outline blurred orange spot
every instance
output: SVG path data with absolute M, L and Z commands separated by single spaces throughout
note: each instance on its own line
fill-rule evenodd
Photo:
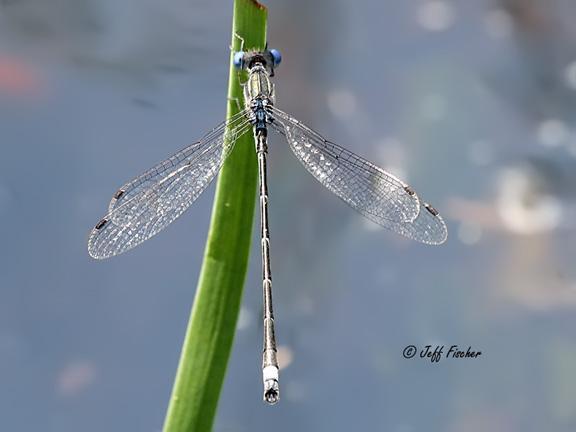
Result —
M 64 396 L 75 396 L 92 384 L 96 377 L 96 368 L 94 364 L 88 361 L 75 361 L 65 366 L 60 372 L 57 378 L 57 387 L 58 393 Z
M 15 94 L 26 94 L 35 93 L 39 87 L 39 81 L 32 67 L 26 64 L 20 59 L 0 54 L 0 92 L 7 92 Z

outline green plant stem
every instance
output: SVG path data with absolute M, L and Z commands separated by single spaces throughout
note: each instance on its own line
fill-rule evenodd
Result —
M 254 144 L 251 134 L 247 133 L 239 140 L 225 163 L 219 176 L 204 258 L 197 289 L 164 426 L 164 432 L 202 432 L 211 430 L 233 342 L 249 257 L 257 186 L 257 167 Z M 235 0 L 228 95 L 227 119 L 238 112 L 243 99 L 238 73 L 232 63 L 232 54 L 241 48 L 241 37 L 244 41 L 243 50 L 265 48 L 267 9 L 254 0 Z

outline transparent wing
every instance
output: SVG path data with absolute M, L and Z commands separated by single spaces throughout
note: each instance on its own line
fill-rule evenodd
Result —
M 277 108 L 271 107 L 272 115 L 275 120 L 271 126 L 286 137 L 294 154 L 311 174 L 321 183 L 361 214 L 377 224 L 405 236 L 427 244 L 441 244 L 447 239 L 446 225 L 435 209 L 426 203 L 421 203 L 418 197 L 411 187 L 387 172 L 342 147 L 327 140 L 297 120 Z
M 365 216 L 384 221 L 414 221 L 418 215 L 420 210 L 420 202 L 414 191 L 405 183 L 370 162 L 339 146 L 327 140 L 298 121 L 276 108 L 272 108 L 273 117 L 276 121 L 271 125 L 286 137 L 295 155 L 310 173 L 325 186 L 356 210 Z
M 115 194 L 109 206 L 109 213 L 97 223 L 89 236 L 88 245 L 89 254 L 94 258 L 99 259 L 107 258 L 124 252 L 136 246 L 161 231 L 183 213 L 205 189 L 217 174 L 237 139 L 252 127 L 249 121 L 244 115 L 236 115 L 213 130 L 198 142 L 187 147 L 128 183 Z
M 414 221 L 407 223 L 391 222 L 388 224 L 381 223 L 370 217 L 369 219 L 390 230 L 409 238 L 427 244 L 434 245 L 438 245 L 445 242 L 448 234 L 446 225 L 442 217 L 438 214 L 437 210 L 427 203 L 422 203 L 422 208 L 418 216 Z
M 137 195 L 143 190 L 151 187 L 160 180 L 168 173 L 179 166 L 193 160 L 205 148 L 207 144 L 223 134 L 226 127 L 233 128 L 238 126 L 244 122 L 246 117 L 246 112 L 242 111 L 219 125 L 209 132 L 197 142 L 183 149 L 169 158 L 163 161 L 127 183 L 117 190 L 113 196 L 109 204 L 108 211 L 110 213 L 117 207 Z

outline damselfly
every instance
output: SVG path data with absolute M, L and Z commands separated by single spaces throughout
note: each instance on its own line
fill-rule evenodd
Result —
M 430 205 L 422 201 L 411 187 L 391 174 L 338 145 L 327 140 L 297 120 L 274 106 L 274 87 L 270 80 L 281 61 L 281 55 L 276 49 L 263 51 L 237 52 L 233 56 L 236 68 L 247 71 L 248 77 L 244 85 L 244 109 L 219 125 L 196 143 L 189 146 L 130 181 L 117 191 L 110 202 L 107 215 L 98 222 L 89 236 L 88 249 L 91 256 L 98 259 L 107 258 L 127 251 L 158 233 L 183 213 L 206 188 L 216 175 L 239 137 L 252 130 L 258 159 L 263 279 L 264 313 L 263 317 L 264 333 L 263 366 L 264 400 L 271 404 L 279 400 L 279 377 L 272 302 L 272 285 L 270 263 L 270 243 L 268 217 L 267 156 L 267 141 L 269 128 L 285 137 L 296 157 L 317 180 L 358 212 L 372 221 L 390 230 L 420 242 L 435 245 L 443 243 L 447 237 L 447 228 L 437 211 Z

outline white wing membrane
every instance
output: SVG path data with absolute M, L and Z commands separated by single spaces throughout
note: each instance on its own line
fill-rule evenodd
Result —
M 183 149 L 167 159 L 161 162 L 119 188 L 112 198 L 109 204 L 108 211 L 110 213 L 117 207 L 135 196 L 143 190 L 151 187 L 174 169 L 193 160 L 201 152 L 206 148 L 207 144 L 224 133 L 227 127 L 231 129 L 240 125 L 245 122 L 246 112 L 242 111 L 216 127 L 197 142 Z
M 298 159 L 311 174 L 321 183 L 360 213 L 367 216 L 388 221 L 413 221 L 418 216 L 420 209 L 420 203 L 418 197 L 409 186 L 394 176 L 342 147 L 328 141 L 308 127 L 274 107 L 273 115 L 277 122 L 271 124 L 281 133 L 286 136 L 292 150 Z
M 89 236 L 88 249 L 91 256 L 98 259 L 107 258 L 124 252 L 136 246 L 159 232 L 181 215 L 198 197 L 215 177 L 239 137 L 251 128 L 251 124 L 242 112 L 213 130 L 198 142 L 189 146 L 147 171 L 124 186 L 115 194 L 110 203 L 108 213 L 95 227 Z
M 107 215 L 99 221 L 89 236 L 88 249 L 91 256 L 98 259 L 107 258 L 124 252 L 138 245 L 159 232 L 181 215 L 198 197 L 215 177 L 239 137 L 252 128 L 245 110 L 217 127 L 197 142 L 185 148 L 124 185 L 114 195 L 110 202 Z M 390 230 L 420 242 L 430 244 L 441 244 L 448 238 L 446 225 L 436 210 L 427 203 L 421 203 L 415 192 L 405 183 L 373 164 L 338 145 L 327 140 L 301 123 L 275 107 L 270 107 L 273 120 L 271 127 L 286 137 L 295 156 L 315 178 L 349 205 L 370 220 Z
M 325 139 L 320 135 L 274 106 L 271 110 L 275 120 L 271 126 L 286 137 L 294 154 L 309 172 L 320 182 L 358 212 L 372 221 L 390 230 L 420 242 L 430 244 L 441 244 L 447 239 L 447 229 L 445 223 L 433 207 L 426 203 L 421 203 L 415 192 L 405 183 L 378 167 L 340 146 Z
M 413 222 L 405 223 L 393 222 L 383 223 L 369 216 L 368 219 L 392 231 L 419 242 L 431 245 L 438 245 L 445 242 L 448 234 L 446 225 L 443 219 L 433 207 L 427 203 L 422 203 L 418 217 Z

